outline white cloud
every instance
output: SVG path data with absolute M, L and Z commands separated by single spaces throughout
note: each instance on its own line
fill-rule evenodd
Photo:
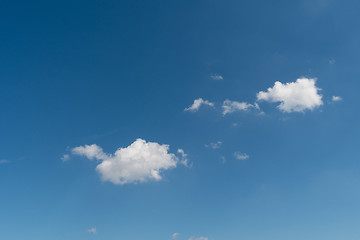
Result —
M 239 160 L 245 160 L 249 158 L 249 155 L 245 153 L 237 152 L 235 152 L 234 155 L 235 158 Z
M 317 107 L 323 105 L 322 96 L 318 94 L 318 90 L 321 90 L 315 86 L 316 79 L 312 78 L 300 78 L 293 82 L 283 84 L 280 82 L 275 82 L 274 87 L 270 88 L 265 92 L 261 90 L 257 95 L 257 100 L 262 100 L 270 102 L 280 102 L 279 109 L 284 112 L 302 112 L 306 110 L 312 110 Z
M 335 101 L 333 102 L 337 101 L 341 101 L 343 99 L 339 96 L 332 96 L 332 101 Z
M 223 115 L 237 111 L 246 111 L 250 109 L 255 109 L 260 111 L 260 109 L 257 103 L 251 104 L 244 102 L 242 102 L 232 101 L 228 99 L 224 101 L 222 106 L 223 110 Z
M 332 58 L 330 59 L 329 60 L 329 64 L 335 64 L 336 62 L 337 61 L 333 58 Z
M 65 162 L 69 160 L 70 159 L 70 155 L 68 154 L 64 154 L 61 158 L 62 161 Z
M 191 237 L 187 240 L 208 240 L 208 237 L 204 237 L 203 236 L 199 237 Z
M 204 146 L 207 148 L 217 149 L 221 147 L 222 143 L 221 141 L 217 141 L 219 142 L 206 144 Z
M 223 80 L 223 76 L 218 74 L 213 74 L 209 76 L 211 77 L 210 78 L 214 80 Z
M 100 173 L 102 180 L 111 182 L 115 184 L 122 184 L 142 182 L 146 182 L 150 180 L 154 180 L 158 181 L 162 179 L 161 172 L 176 167 L 179 162 L 184 165 L 188 164 L 186 157 L 187 156 L 182 149 L 177 150 L 182 155 L 180 160 L 174 153 L 169 153 L 169 145 L 161 145 L 155 142 L 147 142 L 139 138 L 126 148 L 120 148 L 116 150 L 114 154 L 107 154 L 103 152 L 102 148 L 95 144 L 76 147 L 72 149 L 72 153 L 78 155 L 85 156 L 90 160 L 95 159 L 101 162 L 96 166 L 96 170 Z
M 209 105 L 207 106 L 213 107 L 214 105 L 214 103 L 210 102 L 207 100 L 201 99 L 203 98 L 197 98 L 199 99 L 195 99 L 192 105 L 187 108 L 184 109 L 185 111 L 189 111 L 194 112 L 198 111 L 201 106 L 204 105 Z
M 8 160 L 4 159 L 0 159 L 0 164 L 5 164 L 9 162 Z
M 103 152 L 102 148 L 96 145 L 97 144 L 91 144 L 93 145 L 88 145 L 76 147 L 72 149 L 72 153 L 78 155 L 82 155 L 87 157 L 88 159 L 93 160 L 93 159 L 102 160 L 106 159 L 108 156 Z
M 173 233 L 172 236 L 172 240 L 176 240 L 180 235 L 180 233 Z
M 89 230 L 88 228 L 88 233 L 96 234 L 97 230 L 96 228 L 90 228 Z

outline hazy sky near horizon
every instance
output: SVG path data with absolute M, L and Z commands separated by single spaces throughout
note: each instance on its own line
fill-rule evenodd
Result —
M 163 0 L 103 1 L 6 1 L 1 2 L 0 16 L 0 239 L 13 240 L 81 240 L 85 239 L 118 240 L 218 240 L 235 239 L 258 240 L 315 240 L 360 239 L 360 208 L 359 120 L 360 58 L 360 3 L 354 0 L 240 1 L 167 1 Z

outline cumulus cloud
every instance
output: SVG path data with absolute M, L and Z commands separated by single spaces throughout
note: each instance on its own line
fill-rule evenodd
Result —
M 177 150 L 181 155 L 181 159 L 172 153 L 169 153 L 169 145 L 162 145 L 155 142 L 147 142 L 144 140 L 139 138 L 126 148 L 120 148 L 116 150 L 114 154 L 107 154 L 103 152 L 102 148 L 95 144 L 76 147 L 71 150 L 73 154 L 84 156 L 91 160 L 95 159 L 100 162 L 95 169 L 100 173 L 102 180 L 111 182 L 115 184 L 122 184 L 142 182 L 146 182 L 150 180 L 154 180 L 158 181 L 162 179 L 161 172 L 176 167 L 179 162 L 184 165 L 188 165 L 187 156 L 182 149 Z
M 228 99 L 224 101 L 222 107 L 223 111 L 223 115 L 224 115 L 235 112 L 236 111 L 247 111 L 250 109 L 255 109 L 260 111 L 260 108 L 257 103 L 251 104 L 244 102 L 242 102 L 232 101 Z
M 219 142 L 206 144 L 204 146 L 207 148 L 217 149 L 221 147 L 222 143 L 221 141 L 217 141 Z
M 323 105 L 322 96 L 317 93 L 320 89 L 315 86 L 316 79 L 312 78 L 300 78 L 293 82 L 283 84 L 277 80 L 272 88 L 268 88 L 267 91 L 260 91 L 257 95 L 257 100 L 262 100 L 270 102 L 280 102 L 278 107 L 281 111 L 290 113 L 291 112 L 302 112 L 306 110 L 312 110 L 319 106 Z
M 332 101 L 337 102 L 335 101 L 340 101 L 343 99 L 339 96 L 332 96 Z
M 207 100 L 201 99 L 203 98 L 197 98 L 199 99 L 195 99 L 192 105 L 187 108 L 183 109 L 186 111 L 197 112 L 199 110 L 202 105 L 206 105 L 212 107 L 214 107 L 214 103 L 210 102 Z
M 90 228 L 89 230 L 88 228 L 88 233 L 95 234 L 96 234 L 97 230 L 96 228 Z
M 235 152 L 234 155 L 235 158 L 239 160 L 245 160 L 249 158 L 249 155 L 245 153 L 239 152 Z
M 211 77 L 210 78 L 214 80 L 223 80 L 223 76 L 218 74 L 213 74 L 209 76 Z

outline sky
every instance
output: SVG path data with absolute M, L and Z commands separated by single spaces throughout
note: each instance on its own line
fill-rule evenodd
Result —
M 225 240 L 230 239 L 265 240 L 351 240 L 360 238 L 360 192 L 359 133 L 360 109 L 359 105 L 360 71 L 360 2 L 353 0 L 238 1 L 232 0 L 167 1 L 163 0 L 103 1 L 84 0 L 44 1 L 13 1 L 3 0 L 0 11 L 0 239 L 15 240 L 97 240 Z

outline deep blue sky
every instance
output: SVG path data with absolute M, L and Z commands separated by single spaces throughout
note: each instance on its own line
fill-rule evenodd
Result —
M 360 239 L 360 209 L 359 116 L 360 3 L 354 0 L 250 1 L 139 1 L 67 1 L 1 1 L 0 13 L 0 239 L 59 240 L 105 239 L 110 240 L 171 240 L 174 233 L 180 233 L 177 240 L 218 240 L 235 239 L 258 240 L 311 240 Z M 118 185 L 101 179 L 95 169 L 98 163 L 72 153 L 73 147 L 97 144 L 107 153 L 114 153 L 119 147 L 126 148 L 138 138 L 170 146 L 169 152 L 175 153 L 179 147 L 184 150 L 192 167 L 181 165 L 161 172 L 162 179 Z M 316 78 L 323 105 L 300 112 L 284 112 L 277 108 L 278 103 L 258 102 L 263 114 L 254 109 L 223 115 L 221 105 L 225 99 L 253 104 L 259 91 L 265 91 L 277 81 L 284 83 L 295 82 L 299 77 Z M 202 106 L 197 112 L 183 111 L 199 98 L 210 101 L 214 106 Z M 240 160 L 235 158 L 235 152 L 247 154 L 250 158 Z M 222 141 L 218 149 L 204 146 Z M 342 101 L 332 101 L 332 96 L 340 96 Z M 64 154 L 70 155 L 67 161 L 60 160 Z M 215 75 L 222 76 L 223 80 L 211 79 Z M 96 233 L 87 232 L 96 227 Z

